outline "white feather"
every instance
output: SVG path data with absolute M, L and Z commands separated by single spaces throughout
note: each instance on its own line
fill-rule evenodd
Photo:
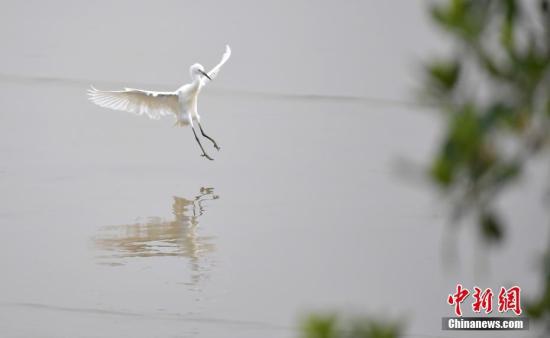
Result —
M 96 104 L 102 107 L 118 110 L 130 112 L 140 115 L 144 114 L 153 119 L 158 119 L 163 116 L 172 115 L 177 116 L 180 111 L 180 106 L 178 100 L 178 96 L 176 92 L 158 92 L 127 88 L 121 91 L 105 91 L 96 89 L 92 86 L 88 91 L 89 99 Z
M 231 54 L 231 50 L 229 46 L 230 45 L 226 45 L 226 49 L 224 53 L 220 62 L 207 73 L 210 78 L 213 79 L 216 77 L 219 71 L 226 61 L 230 58 Z M 202 85 L 204 85 L 206 80 L 207 81 L 208 81 L 205 77 L 202 81 Z

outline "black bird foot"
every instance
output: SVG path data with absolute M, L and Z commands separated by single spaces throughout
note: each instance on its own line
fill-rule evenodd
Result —
M 204 153 L 200 156 L 205 157 L 210 160 L 213 161 L 213 158 L 212 158 L 208 155 L 205 153 Z

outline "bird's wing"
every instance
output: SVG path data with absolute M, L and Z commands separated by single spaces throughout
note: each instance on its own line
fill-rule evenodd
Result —
M 172 115 L 178 115 L 180 108 L 178 100 L 178 95 L 174 92 L 155 92 L 129 88 L 119 91 L 106 91 L 98 90 L 92 86 L 88 91 L 89 99 L 94 103 L 102 107 L 135 113 L 139 115 L 145 114 L 152 119 L 158 119 L 163 116 Z
M 230 45 L 226 45 L 226 49 L 224 53 L 220 62 L 207 73 L 210 78 L 213 79 L 216 77 L 220 69 L 226 61 L 230 58 L 231 54 L 231 50 L 229 46 Z M 203 84 L 205 84 L 204 79 L 203 80 Z

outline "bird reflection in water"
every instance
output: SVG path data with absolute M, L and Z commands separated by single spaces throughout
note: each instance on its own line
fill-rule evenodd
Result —
M 192 285 L 196 283 L 208 265 L 204 261 L 208 253 L 214 251 L 215 247 L 212 242 L 213 236 L 201 236 L 198 231 L 199 218 L 206 212 L 206 201 L 216 200 L 220 197 L 214 194 L 214 188 L 200 188 L 198 195 L 191 199 L 174 196 L 172 205 L 173 221 L 158 217 L 152 217 L 143 222 L 137 222 L 133 224 L 105 226 L 100 229 L 100 235 L 95 238 L 96 247 L 111 253 L 99 256 L 102 264 L 115 265 L 123 265 L 128 258 L 145 257 L 161 257 L 172 256 L 188 258 L 191 265 L 192 275 Z

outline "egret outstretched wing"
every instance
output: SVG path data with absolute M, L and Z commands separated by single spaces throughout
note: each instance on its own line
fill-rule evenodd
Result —
M 207 73 L 210 78 L 213 79 L 216 77 L 220 69 L 223 65 L 229 58 L 231 55 L 231 50 L 229 46 L 230 45 L 226 45 L 226 49 L 224 53 L 220 62 Z M 203 79 L 203 84 L 205 84 L 205 79 Z
M 178 101 L 178 95 L 174 92 L 158 92 L 127 88 L 121 91 L 106 91 L 98 90 L 92 86 L 88 91 L 89 99 L 96 104 L 100 106 L 116 110 L 131 112 L 140 115 L 144 114 L 153 119 L 158 119 L 163 116 L 172 115 L 178 115 L 180 108 Z

